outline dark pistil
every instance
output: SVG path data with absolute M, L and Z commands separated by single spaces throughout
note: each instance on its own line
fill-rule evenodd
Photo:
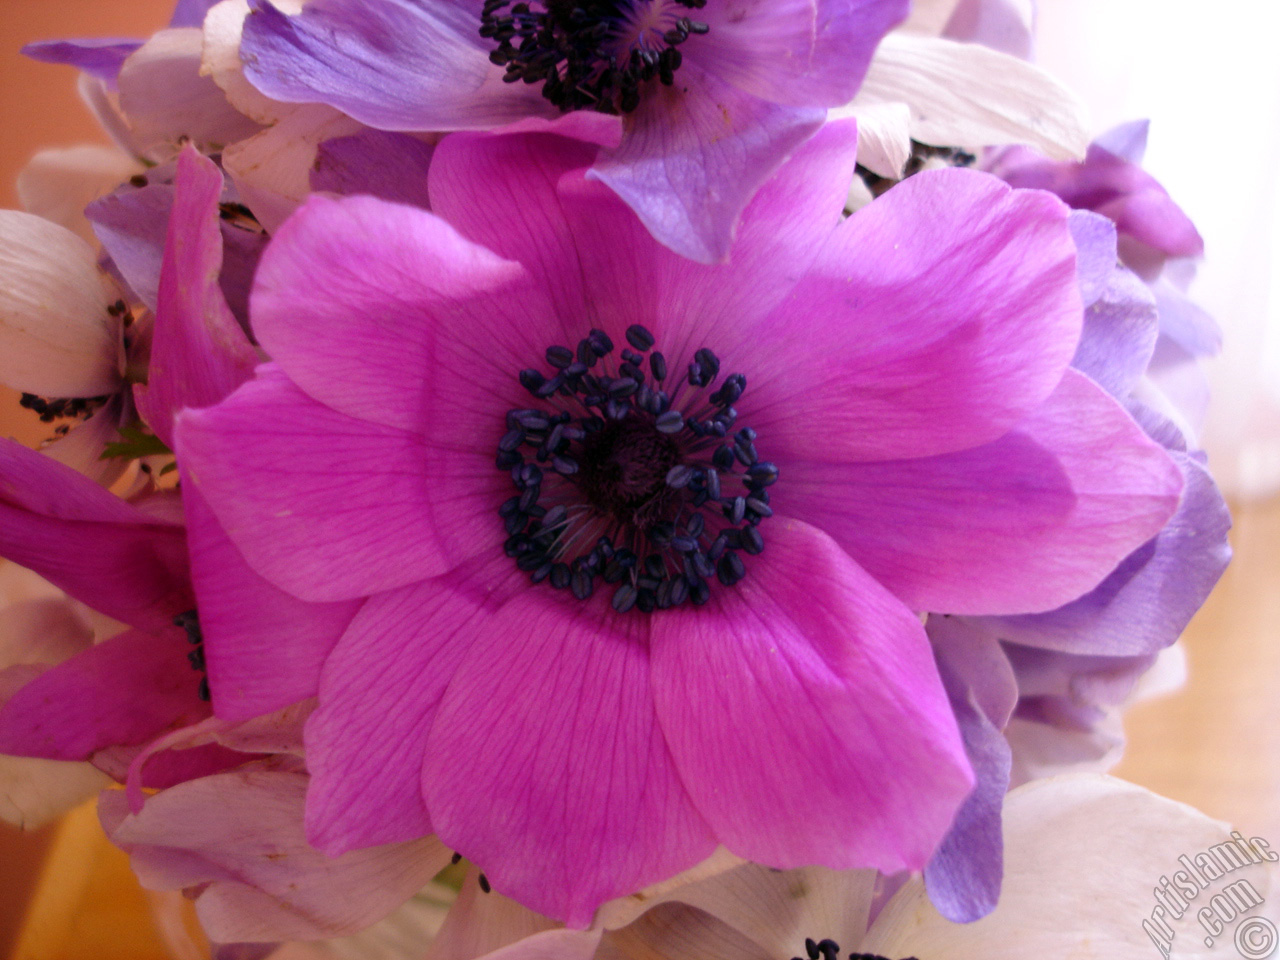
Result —
M 489 56 L 492 62 L 505 68 L 504 80 L 508 82 L 542 83 L 542 95 L 563 111 L 590 109 L 612 114 L 632 112 L 640 103 L 641 87 L 655 80 L 670 86 L 683 60 L 679 47 L 691 36 L 708 32 L 708 26 L 687 16 L 661 15 L 662 8 L 673 6 L 694 10 L 704 7 L 707 0 L 539 0 L 513 3 L 509 0 L 486 0 L 482 10 L 480 36 L 496 44 Z M 660 29 L 640 29 L 636 23 L 649 17 L 663 25 Z M 659 6 L 659 17 L 653 17 L 653 6 Z
M 539 406 L 509 410 L 497 447 L 496 466 L 510 473 L 516 492 L 497 508 L 507 536 L 503 549 L 530 578 L 588 600 L 601 582 L 612 587 L 611 604 L 620 613 L 707 603 L 713 580 L 730 587 L 747 575 L 744 557 L 760 554 L 766 545 L 758 524 L 773 514 L 768 488 L 779 479 L 776 465 L 759 460 L 756 431 L 738 425 L 734 403 L 744 394 L 746 377 L 731 373 L 713 393 L 721 360 L 706 347 L 695 352 L 684 383 L 666 384 L 666 359 L 652 349 L 657 341 L 645 327 L 632 325 L 615 367 L 613 342 L 603 331 L 593 330 L 573 348 L 553 344 L 544 354 L 554 376 L 532 368 L 520 372 L 519 380 Z

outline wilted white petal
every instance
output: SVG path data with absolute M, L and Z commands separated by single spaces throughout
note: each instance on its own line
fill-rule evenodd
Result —
M 989 48 L 932 37 L 910 35 L 899 31 L 887 35 L 877 50 L 855 104 L 906 102 L 912 113 L 911 137 L 927 144 L 975 149 L 992 145 L 1027 144 L 1058 160 L 1083 158 L 1089 142 L 1085 107 L 1069 90 L 1038 67 Z
M 0 820 L 23 830 L 36 829 L 94 796 L 111 782 L 109 778 L 90 764 L 83 762 L 69 762 L 0 755 Z
M 84 208 L 92 201 L 104 195 L 145 168 L 140 163 L 120 149 L 101 145 L 81 145 L 69 148 L 44 150 L 36 154 L 19 174 L 17 180 L 17 193 L 22 206 L 29 212 L 67 228 L 92 245 L 96 245 L 97 241 L 84 215 Z
M 611 932 L 604 937 L 593 960 L 784 960 L 773 955 L 732 927 L 701 911 L 676 903 L 667 903 L 645 913 L 633 923 L 620 930 Z M 504 955 L 494 955 L 489 960 L 542 960 L 512 948 Z
M 224 150 L 222 157 L 224 168 L 232 178 L 244 202 L 267 231 L 274 232 L 310 192 L 310 173 L 315 162 L 318 144 L 327 139 L 349 135 L 361 129 L 361 125 L 330 107 L 316 104 L 298 107 L 273 126 Z
M 1158 796 L 1132 784 L 1102 776 L 1070 776 L 1032 783 L 1010 794 L 1004 807 L 1005 873 L 1000 903 L 990 916 L 963 926 L 944 920 L 932 907 L 920 880 L 910 881 L 887 905 L 858 949 L 889 957 L 944 957 L 948 960 L 1026 960 L 1031 957 L 1138 957 L 1155 955 L 1156 948 L 1142 924 L 1159 904 L 1152 891 L 1181 868 L 1178 856 L 1194 857 L 1232 839 L 1230 828 L 1185 805 Z M 1199 893 L 1180 922 L 1169 918 L 1175 929 L 1172 956 L 1231 956 L 1230 931 L 1213 948 L 1206 945 L 1195 915 L 1227 883 L 1246 879 L 1273 911 L 1274 866 L 1264 861 L 1233 870 L 1221 883 Z
M 93 249 L 84 240 L 64 228 L 35 215 L 17 211 L 0 211 L 0 381 L 20 391 L 58 398 L 99 396 L 113 392 L 119 386 L 121 353 L 119 325 L 106 310 L 119 296 L 98 269 Z
M 901 179 L 904 166 L 911 155 L 911 112 L 905 103 L 864 102 L 855 99 L 850 105 L 829 111 L 829 120 L 852 116 L 856 118 L 858 136 L 857 163 L 884 178 Z
M 289 113 L 297 109 L 297 105 L 276 101 L 259 92 L 245 77 L 239 53 L 244 19 L 249 11 L 247 0 L 223 0 L 210 9 L 204 22 L 201 73 L 211 78 L 224 92 L 228 101 L 239 111 L 263 126 L 276 123 Z M 291 3 L 282 1 L 272 4 L 287 14 L 297 13 L 303 5 L 295 0 Z
M 200 73 L 202 34 L 199 28 L 176 28 L 159 31 L 125 61 L 119 76 L 119 102 L 135 135 L 149 154 L 160 155 L 186 137 L 205 153 L 251 136 L 261 128 L 234 108 L 214 81 Z

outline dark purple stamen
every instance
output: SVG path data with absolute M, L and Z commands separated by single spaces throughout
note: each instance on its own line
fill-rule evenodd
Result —
M 805 950 L 808 960 L 838 960 L 840 949 L 839 945 L 834 941 L 827 939 L 816 942 L 808 937 L 805 941 Z M 888 960 L 879 955 L 864 953 L 849 954 L 847 960 Z M 792 960 L 801 960 L 801 958 L 792 958 Z M 915 958 L 906 958 L 906 960 L 915 960 Z
M 680 8 L 695 10 L 706 6 L 704 0 L 523 0 L 486 0 L 482 9 L 480 36 L 496 44 L 489 56 L 492 62 L 505 68 L 505 82 L 542 83 L 542 95 L 561 110 L 592 109 L 609 114 L 628 113 L 639 107 L 642 87 L 654 80 L 671 86 L 684 57 L 678 48 L 693 35 L 708 33 L 708 25 L 681 14 Z
M 194 648 L 188 653 L 187 658 L 192 668 L 202 674 L 197 696 L 206 703 L 212 699 L 207 674 L 207 668 L 203 644 L 203 636 L 196 609 L 191 609 L 175 616 L 172 622 L 177 627 L 185 631 L 188 643 Z
M 766 544 L 758 526 L 773 513 L 767 488 L 779 478 L 776 464 L 759 461 L 754 430 L 738 424 L 734 403 L 745 393 L 746 377 L 731 373 L 714 393 L 710 389 L 720 375 L 721 360 L 708 348 L 699 349 L 688 366 L 689 376 L 666 389 L 666 363 L 651 332 L 637 323 L 625 331 L 626 344 L 614 365 L 612 339 L 595 329 L 573 349 L 555 344 L 544 355 L 555 376 L 531 368 L 520 372 L 519 381 L 541 406 L 508 410 L 495 464 L 510 474 L 516 493 L 497 508 L 507 535 L 503 550 L 533 579 L 588 600 L 600 581 L 612 587 L 611 604 L 620 614 L 635 609 L 646 612 L 708 601 L 713 580 L 731 587 L 746 576 L 745 556 L 759 555 Z

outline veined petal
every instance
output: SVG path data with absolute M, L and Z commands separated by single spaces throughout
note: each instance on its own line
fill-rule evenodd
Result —
M 707 607 L 667 610 L 652 620 L 654 694 L 663 729 L 689 794 L 720 840 L 732 852 L 768 866 L 785 868 L 816 863 L 835 868 L 919 869 L 928 860 L 973 780 L 920 622 L 817 529 L 793 520 L 776 517 L 767 530 L 765 552 L 751 560 L 748 576 L 729 593 L 715 590 Z
M 218 282 L 223 258 L 218 204 L 223 187 L 222 173 L 215 164 L 188 146 L 178 158 L 174 196 L 160 277 L 147 385 L 134 387 L 138 410 L 158 437 L 173 448 L 173 417 L 184 408 L 208 407 L 222 400 L 251 376 L 259 357 L 230 311 Z
M 912 110 L 912 137 L 925 143 L 973 148 L 1005 144 L 1029 144 L 1055 160 L 1083 158 L 1089 142 L 1085 109 L 1076 96 L 1041 69 L 1018 58 L 980 45 L 897 32 L 887 35 L 878 48 L 856 99 L 862 103 L 905 102 Z
M 1045 400 L 1057 386 L 1076 347 L 1082 320 L 1067 208 L 1048 194 L 1009 190 L 995 178 L 965 170 L 935 170 L 912 176 L 847 220 L 831 236 L 792 294 L 763 321 L 744 326 L 738 336 L 763 354 L 740 409 L 753 427 L 769 437 L 769 458 L 782 463 L 797 459 L 859 461 L 914 457 L 960 450 L 996 439 Z
M 307 808 L 308 833 L 313 843 L 332 854 L 374 844 L 410 839 L 432 832 L 422 792 L 422 770 L 428 734 L 446 688 L 496 604 L 521 586 L 522 577 L 500 552 L 485 562 L 469 565 L 438 578 L 385 593 L 367 600 L 324 664 L 319 690 L 320 704 L 306 726 L 307 751 L 313 782 Z
M 651 91 L 627 119 L 623 140 L 617 149 L 603 151 L 591 174 L 613 189 L 633 210 L 657 240 L 679 254 L 706 264 L 726 260 L 743 210 L 759 188 L 800 144 L 817 132 L 825 118 L 825 108 L 778 105 L 745 92 L 688 63 L 681 69 L 682 83 Z
M 1055 608 L 1095 587 L 1127 555 L 1161 530 L 1177 508 L 1183 484 L 1176 463 L 1143 433 L 1123 409 L 1084 376 L 1070 370 L 1049 401 L 1001 439 L 966 451 L 918 460 L 855 464 L 788 463 L 785 501 L 780 490 L 779 508 L 824 528 L 861 565 L 913 609 L 959 613 L 1035 612 Z
M 17 211 L 0 211 L 0 381 L 18 390 L 46 397 L 92 397 L 111 393 L 120 386 L 120 324 L 106 312 L 119 296 L 98 270 L 94 250 L 75 234 L 38 216 Z
M 189 478 L 198 485 L 226 532 L 258 573 L 297 596 L 312 601 L 347 600 L 410 583 L 446 571 L 475 545 L 459 544 L 462 555 L 452 560 L 442 548 L 436 497 L 428 481 L 428 451 L 420 436 L 346 416 L 307 397 L 272 363 L 218 406 L 181 413 L 176 423 L 177 450 Z
M 240 721 L 266 714 L 316 695 L 322 664 L 359 608 L 361 602 L 309 603 L 283 591 L 252 570 L 220 526 L 194 482 L 183 491 L 193 579 L 214 712 L 223 720 Z
M 689 47 L 687 55 L 727 82 L 763 99 L 785 105 L 834 107 L 849 100 L 856 92 L 877 45 L 886 32 L 907 16 L 909 0 L 778 0 L 769 4 L 753 0 L 725 0 L 702 7 L 697 16 L 709 24 L 710 32 Z
M 589 612 L 573 597 L 533 589 L 518 594 L 475 630 L 466 656 L 450 684 L 431 728 L 422 785 L 438 835 L 483 869 L 495 889 L 573 927 L 585 927 L 602 901 L 636 890 L 706 859 L 716 843 L 684 790 L 655 715 L 644 619 L 612 615 L 600 597 Z
M 1231 522 L 1227 507 L 1207 470 L 1192 457 L 1179 453 L 1170 453 L 1184 476 L 1184 491 L 1177 512 L 1153 540 L 1134 550 L 1097 588 L 1059 609 L 1037 615 L 984 618 L 975 625 L 988 635 L 1026 645 L 1072 653 L 1120 656 L 1149 655 L 1173 643 L 1205 600 L 1231 558 L 1227 537 Z
M 443 219 L 418 209 L 362 196 L 336 201 L 315 197 L 278 234 L 259 267 L 252 302 L 255 330 L 263 345 L 294 383 L 320 402 L 344 414 L 400 430 L 423 432 L 445 446 L 476 438 L 456 421 L 481 400 L 490 410 L 494 445 L 502 434 L 505 410 L 524 405 L 518 371 L 539 361 L 546 347 L 565 335 L 548 305 L 531 286 L 525 269 L 464 238 Z
M 554 108 L 532 86 L 502 83 L 502 69 L 488 62 L 488 49 L 479 36 L 479 4 L 391 0 L 333 0 L 305 7 L 300 15 L 289 17 L 264 0 L 252 0 L 240 48 L 246 76 L 259 90 L 274 99 L 292 103 L 325 103 L 370 126 L 394 130 L 454 130 L 496 126 L 532 115 L 554 116 Z
M 153 889 L 198 888 L 197 911 L 209 937 L 222 942 L 265 942 L 332 937 L 356 932 L 391 912 L 447 864 L 449 852 L 433 838 L 357 851 L 333 859 L 308 845 L 302 831 L 302 807 L 308 779 L 304 774 L 249 767 L 180 784 L 148 799 L 141 813 L 129 815 L 121 792 L 104 794 L 99 813 L 112 840 L 130 852 L 132 865 L 146 887 Z

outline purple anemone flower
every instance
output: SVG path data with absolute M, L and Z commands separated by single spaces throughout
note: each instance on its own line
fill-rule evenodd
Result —
M 973 781 L 917 610 L 1030 611 L 1053 608 L 1091 588 L 1175 511 L 1181 483 L 1177 468 L 1108 395 L 1069 369 L 1082 316 L 1066 209 L 1054 198 L 958 169 L 916 176 L 842 224 L 856 131 L 839 122 L 808 141 L 748 206 L 730 264 L 703 267 L 660 247 L 618 197 L 587 177 L 592 147 L 543 133 L 456 133 L 436 147 L 429 178 L 431 213 L 366 197 L 310 200 L 277 234 L 260 264 L 251 303 L 255 331 L 274 360 L 221 404 L 177 418 L 178 459 L 228 535 L 256 572 L 307 601 L 363 604 L 337 642 L 278 644 L 251 628 L 219 637 L 217 656 L 319 696 L 306 730 L 309 838 L 329 854 L 435 833 L 486 871 L 495 888 L 571 925 L 586 925 L 598 904 L 695 865 L 719 845 L 762 864 L 919 869 L 927 861 Z M 250 709 L 213 678 L 215 709 L 227 716 Z M 259 713 L 286 705 L 284 694 L 254 700 Z M 202 617 L 219 601 L 200 596 Z
M 537 0 L 532 3 L 470 0 L 316 0 L 290 18 L 264 0 L 253 0 L 240 47 L 247 77 L 259 90 L 278 101 L 329 104 L 371 127 L 389 130 L 485 129 L 524 119 L 586 109 L 623 117 L 592 164 L 592 174 L 623 198 L 658 239 L 675 251 L 706 263 L 725 258 L 739 217 L 750 198 L 796 147 L 820 128 L 828 109 L 852 100 L 879 40 L 907 14 L 907 0 L 788 0 L 766 4 L 750 0 Z

